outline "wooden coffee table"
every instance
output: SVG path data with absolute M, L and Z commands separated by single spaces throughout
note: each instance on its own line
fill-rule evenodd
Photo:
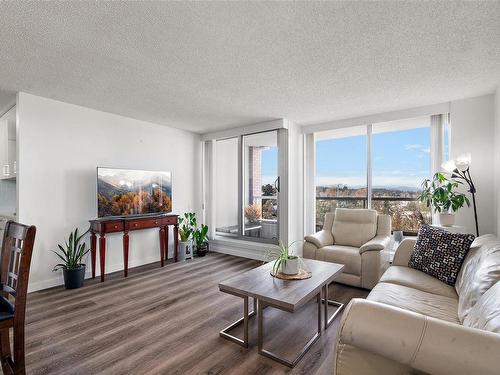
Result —
M 289 367 L 294 367 L 321 335 L 322 324 L 321 303 L 324 304 L 324 326 L 326 330 L 334 318 L 343 309 L 343 304 L 328 299 L 328 286 L 344 269 L 345 265 L 308 259 L 304 259 L 305 266 L 313 273 L 311 278 L 303 280 L 283 280 L 272 277 L 270 273 L 273 263 L 268 263 L 221 282 L 219 286 L 220 291 L 243 298 L 244 316 L 221 331 L 220 336 L 248 348 L 248 332 L 249 318 L 257 314 L 258 322 L 258 350 L 259 354 L 269 357 Z M 293 361 L 289 361 L 276 355 L 264 348 L 263 315 L 263 309 L 268 306 L 292 313 L 296 311 L 308 302 L 316 296 L 318 306 L 317 323 L 317 332 L 307 343 Z M 228 333 L 230 330 L 243 323 L 244 327 L 243 340 Z M 328 313 L 328 305 L 337 306 L 334 312 L 329 318 Z M 253 311 L 249 313 L 249 298 L 253 298 Z

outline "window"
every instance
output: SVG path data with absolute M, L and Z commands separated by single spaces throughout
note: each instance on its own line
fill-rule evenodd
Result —
M 393 229 L 411 233 L 416 232 L 421 224 L 431 222 L 431 211 L 418 201 L 422 182 L 432 174 L 431 159 L 431 136 L 439 137 L 439 152 L 434 152 L 434 164 L 439 165 L 449 157 L 449 137 L 450 129 L 447 115 L 434 116 L 435 124 L 431 124 L 431 116 L 424 116 L 415 118 L 334 130 L 315 133 L 315 150 L 316 230 L 322 229 L 325 212 L 333 211 L 336 207 L 359 208 L 373 208 L 379 212 L 392 215 Z M 432 129 L 440 130 L 432 133 Z
M 280 192 L 286 185 L 280 186 L 279 172 L 280 168 L 279 163 L 283 162 L 286 166 L 286 161 L 279 159 L 279 141 L 286 139 L 286 129 L 278 129 L 224 139 L 217 140 L 211 143 L 210 160 L 213 160 L 213 174 L 210 178 L 213 190 L 212 195 L 214 203 L 210 207 L 210 219 L 215 221 L 215 235 L 253 241 L 272 243 L 278 243 L 280 236 L 280 217 L 279 213 L 280 199 Z
M 320 229 L 323 224 L 325 213 L 332 211 L 337 207 L 352 208 L 367 208 L 367 139 L 366 126 L 336 130 L 316 134 L 316 172 L 315 176 L 316 194 L 316 226 Z
M 431 216 L 430 210 L 422 203 L 417 200 L 421 190 L 421 185 L 423 180 L 430 177 L 431 173 L 430 150 L 431 145 L 430 116 L 411 119 L 377 124 L 372 125 L 372 184 L 371 207 L 382 213 L 391 215 L 393 230 L 401 230 L 407 232 L 417 232 L 421 224 L 430 222 Z
M 238 236 L 238 137 L 216 141 L 215 160 L 215 189 L 217 193 L 217 199 L 215 199 L 215 220 L 216 234 L 228 236 Z

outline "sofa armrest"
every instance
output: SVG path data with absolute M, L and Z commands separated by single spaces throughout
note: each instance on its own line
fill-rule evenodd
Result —
M 360 247 L 359 252 L 361 254 L 366 251 L 379 251 L 384 250 L 389 243 L 390 241 L 390 237 L 385 235 L 377 235 L 369 241 Z
M 305 241 L 309 242 L 313 244 L 318 248 L 321 248 L 325 246 L 332 245 L 333 245 L 334 241 L 332 233 L 329 231 L 324 229 L 312 235 L 305 236 Z
M 343 315 L 338 339 L 339 345 L 350 345 L 381 356 L 426 373 L 439 374 L 482 374 L 486 375 L 498 373 L 498 349 L 500 345 L 500 335 L 490 332 L 471 328 L 426 316 L 388 305 L 360 299 L 353 299 L 347 308 Z
M 415 239 L 406 238 L 401 242 L 396 250 L 392 264 L 392 265 L 397 266 L 408 266 L 408 263 L 413 252 L 416 241 Z

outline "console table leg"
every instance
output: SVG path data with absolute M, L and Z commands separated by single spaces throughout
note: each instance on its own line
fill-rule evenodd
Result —
M 164 252 L 165 250 L 164 257 L 165 261 L 169 260 L 168 259 L 168 255 L 169 239 L 169 225 L 165 226 L 165 241 Z
M 174 262 L 177 262 L 178 258 L 178 226 L 176 223 L 174 226 Z
M 99 244 L 100 262 L 101 282 L 104 282 L 105 276 L 105 253 L 106 241 L 105 236 L 101 233 L 99 240 Z
M 128 267 L 129 247 L 129 236 L 128 231 L 125 231 L 123 237 L 123 246 L 124 266 L 124 277 L 127 277 L 128 275 Z
M 165 244 L 165 234 L 164 236 L 165 229 L 164 227 L 160 227 L 159 233 L 160 247 L 160 263 L 162 268 L 164 266 L 164 262 Z
M 91 264 L 92 274 L 92 278 L 95 278 L 96 260 L 96 252 L 97 238 L 95 233 L 93 231 L 91 234 Z

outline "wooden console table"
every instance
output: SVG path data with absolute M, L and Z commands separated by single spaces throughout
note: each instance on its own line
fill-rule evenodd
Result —
M 91 248 L 92 278 L 95 278 L 97 243 L 97 234 L 99 234 L 99 256 L 100 254 L 101 283 L 105 278 L 105 258 L 106 240 L 105 235 L 108 233 L 123 232 L 124 277 L 128 276 L 128 269 L 129 239 L 129 231 L 154 228 L 159 228 L 160 248 L 160 263 L 162 267 L 168 258 L 169 225 L 174 227 L 174 261 L 177 262 L 178 252 L 178 215 L 162 214 L 160 215 L 154 215 L 117 218 L 117 217 L 90 220 Z

